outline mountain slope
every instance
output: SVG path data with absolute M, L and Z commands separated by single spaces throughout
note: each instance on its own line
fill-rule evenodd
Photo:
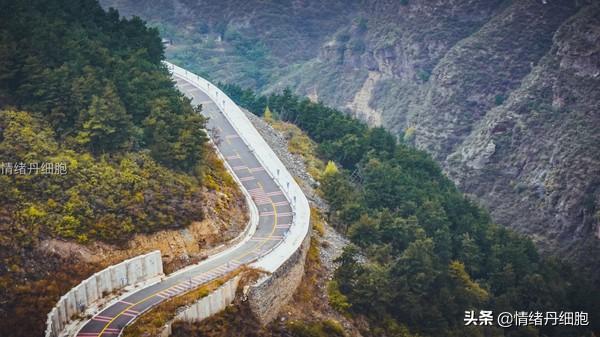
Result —
M 522 81 L 520 86 L 512 92 L 505 103 L 491 110 L 473 126 L 473 131 L 447 159 L 450 175 L 458 181 L 465 191 L 478 195 L 492 210 L 495 218 L 535 237 L 546 250 L 558 250 L 560 254 L 580 261 L 591 270 L 598 269 L 600 223 L 600 135 L 597 131 L 600 120 L 597 108 L 600 97 L 600 48 L 600 9 L 595 6 L 585 8 L 561 26 L 554 36 L 551 49 Z

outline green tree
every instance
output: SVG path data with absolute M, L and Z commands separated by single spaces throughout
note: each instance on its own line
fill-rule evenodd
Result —
M 271 122 L 273 121 L 274 116 L 273 114 L 269 108 L 269 106 L 267 106 L 264 111 L 263 116 L 264 120 L 270 123 Z
M 114 85 L 108 84 L 105 88 L 102 96 L 92 96 L 91 102 L 89 108 L 81 113 L 79 121 L 80 129 L 76 137 L 78 143 L 85 146 L 93 152 L 97 153 L 119 149 L 124 149 L 131 146 L 133 131 L 133 124 L 117 94 Z
M 351 225 L 348 232 L 348 236 L 359 246 L 366 247 L 378 241 L 379 237 L 378 224 L 377 219 L 373 218 L 366 214 L 363 214 L 360 219 Z
M 464 264 L 459 261 L 452 261 L 448 268 L 452 286 L 453 286 L 455 295 L 455 303 L 460 308 L 469 308 L 474 309 L 488 300 L 489 296 L 488 292 L 484 289 L 476 282 L 471 279 L 470 275 L 466 272 Z
M 203 156 L 204 146 L 208 139 L 205 130 L 206 119 L 200 115 L 200 105 L 194 109 L 194 113 L 182 114 L 177 114 L 172 108 L 168 100 L 164 99 L 155 100 L 149 116 L 143 121 L 144 129 L 144 137 L 147 145 L 150 149 L 152 157 L 164 164 L 170 167 L 189 171 L 199 164 Z
M 436 310 L 431 310 L 435 307 L 431 301 L 436 291 L 435 287 L 440 273 L 438 266 L 438 262 L 433 250 L 434 246 L 433 240 L 429 238 L 418 239 L 411 243 L 394 264 L 391 271 L 394 287 L 396 294 L 393 303 L 397 303 L 398 307 L 393 310 L 399 317 L 403 317 L 414 326 L 419 326 L 420 322 L 427 321 L 434 322 L 440 319 L 441 314 Z
M 199 108 L 197 113 L 188 115 L 183 118 L 183 124 L 179 132 L 178 138 L 173 146 L 173 159 L 177 162 L 176 166 L 188 171 L 194 168 L 200 162 L 205 150 L 205 145 L 208 139 L 204 130 L 206 125 L 206 119 L 199 114 Z
M 477 275 L 480 271 L 481 259 L 480 249 L 475 241 L 469 233 L 463 233 L 460 238 L 460 247 L 458 257 L 463 262 L 471 274 Z

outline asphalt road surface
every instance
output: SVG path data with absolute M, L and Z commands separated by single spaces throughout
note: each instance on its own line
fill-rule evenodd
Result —
M 252 238 L 236 249 L 215 259 L 206 261 L 182 273 L 168 277 L 160 282 L 137 291 L 117 302 L 105 308 L 88 321 L 76 335 L 82 337 L 118 336 L 127 325 L 144 312 L 167 299 L 187 292 L 255 260 L 268 252 L 282 240 L 292 221 L 292 208 L 280 189 L 265 171 L 249 148 L 243 142 L 214 102 L 198 88 L 181 78 L 175 78 L 179 90 L 193 99 L 192 104 L 203 104 L 203 115 L 209 117 L 208 129 L 217 130 L 218 138 L 217 146 L 228 163 L 251 196 L 259 211 L 259 223 L 256 231 Z

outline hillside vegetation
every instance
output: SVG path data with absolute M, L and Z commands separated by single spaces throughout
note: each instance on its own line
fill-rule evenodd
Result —
M 294 95 L 288 90 L 266 97 L 257 95 L 233 85 L 225 85 L 224 89 L 234 100 L 258 114 L 262 113 L 267 105 L 274 116 L 297 125 L 319 144 L 318 149 L 323 158 L 333 160 L 342 166 L 328 165 L 320 180 L 320 190 L 330 206 L 329 220 L 341 231 L 347 234 L 354 244 L 343 253 L 330 294 L 331 305 L 358 317 L 366 317 L 372 327 L 364 333 L 370 336 L 405 336 L 407 326 L 412 332 L 428 336 L 532 336 L 540 334 L 551 336 L 572 336 L 597 329 L 600 295 L 597 287 L 583 274 L 575 272 L 563 264 L 541 257 L 530 240 L 502 227 L 493 224 L 487 212 L 462 195 L 426 153 L 396 142 L 395 137 L 381 128 L 370 128 L 334 109 Z M 464 310 L 492 310 L 496 313 L 504 311 L 547 311 L 553 308 L 588 311 L 593 326 L 580 328 L 534 327 L 505 330 L 489 327 L 464 327 Z
M 116 10 L 105 12 L 95 0 L 71 1 L 54 0 L 1 1 L 0 6 L 0 132 L 0 285 L 0 336 L 40 335 L 44 329 L 45 315 L 64 292 L 107 262 L 82 263 L 77 253 L 70 251 L 61 255 L 45 249 L 40 244 L 52 240 L 75 246 L 98 244 L 124 247 L 135 235 L 169 229 L 181 229 L 205 219 L 205 197 L 207 189 L 235 192 L 235 185 L 207 143 L 205 120 L 199 113 L 202 107 L 193 107 L 188 99 L 175 89 L 168 71 L 162 64 L 163 48 L 157 30 L 149 29 L 140 18 L 122 19 Z M 217 202 L 222 212 L 236 202 L 236 195 L 226 196 Z
M 4 109 L 0 116 L 1 129 L 0 158 L 3 163 L 41 164 L 47 162 L 66 165 L 64 174 L 3 174 L 2 182 L 3 196 L 3 208 L 16 228 L 24 227 L 28 234 L 40 232 L 65 238 L 75 238 L 84 242 L 89 238 L 125 241 L 131 232 L 149 232 L 166 226 L 180 227 L 194 219 L 201 219 L 198 193 L 203 171 L 203 154 L 206 150 L 205 120 L 183 95 L 174 89 L 168 71 L 161 65 L 162 47 L 157 32 L 147 28 L 140 19 L 122 20 L 116 11 L 104 12 L 95 1 L 83 1 L 73 5 L 60 1 L 15 1 L 6 5 L 1 24 L 2 82 L 0 96 Z

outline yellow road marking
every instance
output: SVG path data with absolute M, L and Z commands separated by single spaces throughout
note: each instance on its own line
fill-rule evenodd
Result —
M 109 321 L 108 321 L 104 327 L 98 335 L 98 337 L 101 337 L 111 324 L 126 311 L 135 306 L 142 303 L 155 296 L 159 293 L 165 291 L 169 290 L 186 282 L 188 281 L 186 280 L 183 281 L 175 284 L 168 288 L 157 291 L 139 301 L 128 306 L 124 309 L 121 311 Z M 201 274 L 205 274 L 211 272 L 221 266 L 217 267 L 213 268 Z M 137 317 L 141 316 L 141 312 Z
M 152 294 L 139 301 L 128 306 L 111 319 L 104 327 L 98 335 L 98 337 L 101 337 L 112 323 L 126 311 L 135 306 L 142 303 L 155 296 L 159 293 L 164 291 L 169 290 L 186 282 L 185 279 L 184 281 L 177 283 L 169 288 L 163 289 Z M 273 209 L 274 215 L 274 221 L 272 230 L 268 237 L 273 235 L 276 229 L 278 223 L 277 214 L 277 210 L 271 198 L 269 197 Z M 241 259 L 254 252 L 258 249 L 265 245 L 267 241 L 264 241 L 256 247 L 242 256 L 235 259 L 241 262 Z M 223 265 L 220 265 L 207 271 L 203 274 L 211 272 L 216 269 Z M 257 181 L 257 185 L 264 190 L 261 183 Z M 241 159 L 241 157 L 236 149 L 235 152 Z M 141 312 L 139 316 L 137 317 L 141 316 Z

